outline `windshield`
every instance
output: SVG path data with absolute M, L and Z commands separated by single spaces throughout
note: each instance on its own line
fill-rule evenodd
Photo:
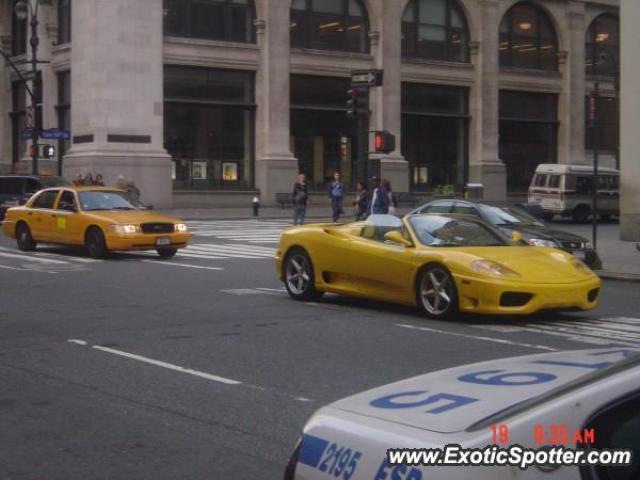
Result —
M 538 226 L 544 226 L 544 224 L 524 210 L 516 207 L 499 207 L 483 204 L 479 204 L 479 207 L 487 220 L 492 224 L 498 226 L 510 225 L 529 226 L 533 225 Z
M 410 223 L 420 242 L 425 246 L 438 247 L 479 246 L 501 246 L 508 245 L 507 241 L 488 227 L 478 222 L 464 219 L 454 218 L 443 216 L 428 216 L 415 216 L 410 218 Z
M 79 192 L 79 198 L 81 207 L 83 211 L 100 210 L 133 210 L 137 208 L 126 198 L 126 192 L 110 191 L 87 191 L 85 192 Z
M 42 185 L 42 188 L 48 188 L 52 187 L 70 185 L 69 181 L 62 177 L 53 176 L 49 177 L 40 177 L 40 181 Z

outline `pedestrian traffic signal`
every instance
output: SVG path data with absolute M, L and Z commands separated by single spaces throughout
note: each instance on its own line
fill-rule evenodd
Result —
M 346 91 L 349 97 L 347 101 L 347 117 L 353 119 L 354 119 L 360 116 L 364 117 L 369 114 L 369 89 L 365 87 L 354 87 Z
M 375 131 L 373 145 L 374 143 L 374 151 L 377 153 L 389 153 L 393 152 L 396 148 L 396 143 L 395 136 L 389 132 L 385 130 L 386 131 Z
M 42 157 L 46 159 L 54 158 L 56 154 L 56 150 L 55 146 L 51 145 L 43 145 L 42 148 Z

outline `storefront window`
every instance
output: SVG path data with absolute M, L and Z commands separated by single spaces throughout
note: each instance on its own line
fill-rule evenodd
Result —
M 617 98 L 601 96 L 596 107 L 598 118 L 599 141 L 598 148 L 601 150 L 614 152 L 618 150 L 619 120 L 619 107 Z M 592 151 L 594 147 L 594 130 L 589 120 L 588 115 L 585 115 L 586 120 L 585 127 L 585 148 Z M 585 97 L 585 111 L 588 112 L 589 108 L 589 97 Z
M 598 17 L 591 23 L 586 36 L 586 74 L 614 76 L 619 75 L 619 51 L 620 47 L 619 36 L 619 18 L 609 14 L 605 14 Z
M 402 56 L 459 62 L 469 62 L 468 41 L 468 30 L 466 20 L 457 0 L 411 0 L 405 8 L 402 21 Z
M 293 0 L 291 11 L 291 46 L 305 48 L 365 53 L 369 53 L 369 24 L 367 15 L 364 5 L 361 0 Z
M 460 189 L 467 178 L 468 92 L 467 88 L 410 83 L 402 83 L 402 154 L 410 165 L 411 189 L 415 191 L 426 191 L 453 185 L 453 189 Z
M 173 177 L 175 189 L 241 189 L 253 187 L 254 92 L 253 73 L 229 71 L 190 67 L 165 66 L 165 147 L 174 160 Z
M 510 91 L 500 91 L 499 104 L 500 125 L 499 130 L 499 157 L 505 163 L 507 176 L 507 186 L 509 191 L 525 193 L 539 163 L 555 163 L 557 159 L 557 96 L 553 94 L 546 94 Z
M 71 42 L 71 0 L 58 0 L 58 44 L 63 44 Z
M 528 2 L 520 2 L 509 9 L 503 18 L 500 27 L 500 65 L 504 67 L 513 67 L 554 71 L 558 69 L 557 53 L 558 49 L 556 33 L 548 16 L 540 7 Z
M 299 171 L 306 174 L 312 189 L 324 190 L 336 171 L 340 171 L 344 183 L 351 188 L 355 182 L 355 159 L 357 140 L 353 130 L 353 122 L 347 119 L 346 112 L 347 91 L 350 85 L 349 79 L 307 76 L 303 75 L 291 75 L 291 126 L 292 148 L 299 163 Z
M 168 36 L 186 37 L 204 39 L 251 43 L 255 43 L 255 29 L 253 23 L 255 19 L 255 9 L 253 0 L 164 0 L 164 33 Z

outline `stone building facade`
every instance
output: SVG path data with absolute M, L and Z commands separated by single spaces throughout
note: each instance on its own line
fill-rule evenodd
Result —
M 78 173 L 101 173 L 109 182 L 121 175 L 136 180 L 148 202 L 158 206 L 194 206 L 244 204 L 259 191 L 263 204 L 273 203 L 276 193 L 288 192 L 298 170 L 307 173 L 312 186 L 320 192 L 335 170 L 340 170 L 348 183 L 355 183 L 354 163 L 357 137 L 345 114 L 350 71 L 357 69 L 384 69 L 384 85 L 371 90 L 369 130 L 388 130 L 397 136 L 397 151 L 379 157 L 383 176 L 390 179 L 395 191 L 431 191 L 450 185 L 458 191 L 467 182 L 484 184 L 485 198 L 497 200 L 524 192 L 537 163 L 589 163 L 592 136 L 585 120 L 585 100 L 597 81 L 606 98 L 602 100 L 601 162 L 616 166 L 618 159 L 618 0 L 208 0 L 52 0 L 39 6 L 40 59 L 51 62 L 42 65 L 41 111 L 43 126 L 69 128 L 72 140 L 59 143 L 59 159 L 40 162 L 41 170 L 73 177 Z M 0 62 L 0 170 L 29 172 L 28 141 L 21 140 L 29 99 L 8 65 Z M 12 15 L 11 0 L 0 0 L 0 45 L 24 69 L 26 28 Z

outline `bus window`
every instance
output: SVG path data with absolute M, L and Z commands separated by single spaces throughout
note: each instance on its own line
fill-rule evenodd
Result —
M 560 175 L 551 175 L 549 178 L 548 187 L 556 189 L 560 187 L 560 179 L 561 179 Z
M 576 178 L 576 187 L 575 189 L 577 194 L 584 195 L 592 195 L 593 188 L 592 181 L 592 177 L 580 176 Z
M 536 174 L 535 177 L 534 182 L 534 186 L 539 187 L 545 187 L 547 182 L 547 178 L 548 176 L 544 174 Z

